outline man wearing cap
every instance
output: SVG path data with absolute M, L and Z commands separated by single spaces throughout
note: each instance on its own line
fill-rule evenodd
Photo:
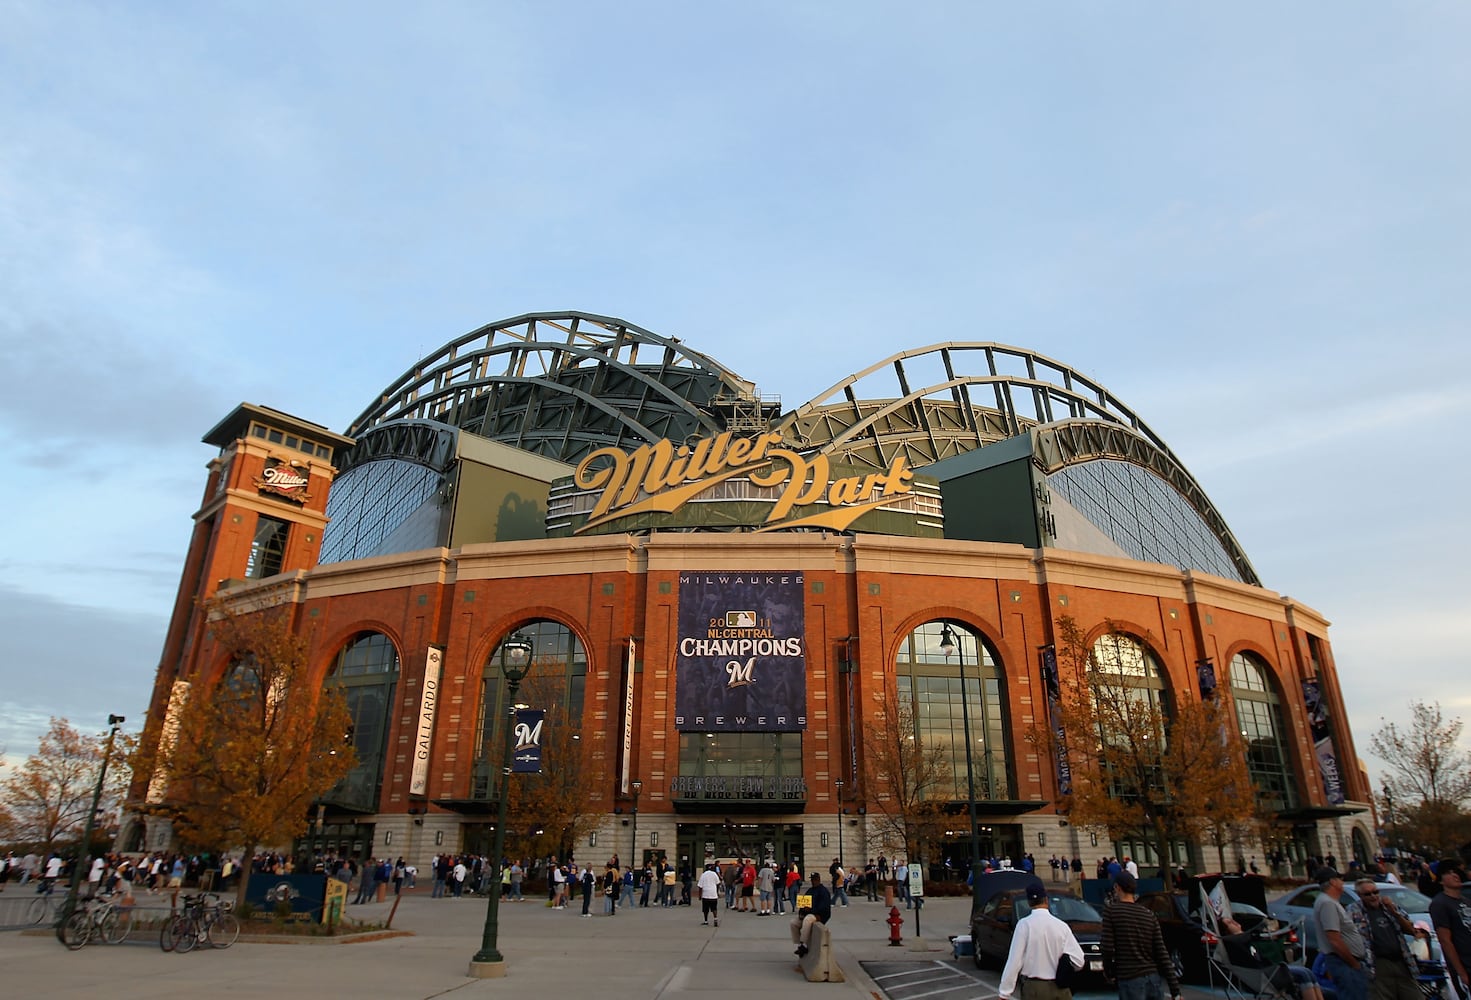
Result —
M 1313 876 L 1322 888 L 1314 904 L 1313 912 L 1320 952 L 1325 956 L 1326 968 L 1340 1000 L 1368 1000 L 1369 979 L 1365 969 L 1366 943 L 1340 901 L 1345 888 L 1342 878 L 1332 867 L 1322 867 Z
M 1116 981 L 1121 1000 L 1162 1000 L 1166 983 L 1171 999 L 1179 1000 L 1180 984 L 1166 947 L 1158 920 L 1154 913 L 1137 902 L 1137 879 L 1126 870 L 1115 877 L 1115 901 L 1102 912 L 1101 943 L 1105 974 L 1110 981 Z
M 1463 887 L 1466 875 L 1464 867 L 1455 858 L 1439 861 L 1436 867 L 1442 891 L 1433 897 L 1429 905 L 1429 911 L 1445 960 L 1448 971 L 1452 973 L 1452 982 L 1459 997 L 1466 1000 L 1471 979 L 1467 974 L 1471 967 L 1471 903 L 1463 896 Z
M 1085 964 L 1082 950 L 1068 925 L 1050 913 L 1046 890 L 1040 882 L 1034 881 L 1027 886 L 1026 895 L 1030 911 L 1028 915 L 1016 923 L 1011 945 L 999 988 L 1000 1000 L 1009 1000 L 1014 996 L 1019 978 L 1023 988 L 1023 1000 L 1072 1000 L 1072 991 L 1056 982 L 1060 959 L 1066 955 L 1075 971 L 1082 970 Z
M 826 887 L 822 885 L 820 873 L 813 871 L 810 876 L 811 885 L 806 894 L 809 898 L 806 905 L 799 908 L 790 924 L 793 943 L 797 945 L 794 953 L 800 957 L 808 954 L 811 934 L 814 924 L 819 923 L 826 924 L 831 917 L 832 907 L 832 898 Z
M 1379 883 L 1368 877 L 1361 877 L 1355 882 L 1356 903 L 1349 907 L 1350 915 L 1366 943 L 1365 970 L 1370 981 L 1373 1000 L 1424 1000 L 1417 981 L 1418 966 L 1405 939 L 1405 935 L 1425 937 L 1425 932 L 1414 927 L 1406 914 L 1396 904 L 1380 894 Z

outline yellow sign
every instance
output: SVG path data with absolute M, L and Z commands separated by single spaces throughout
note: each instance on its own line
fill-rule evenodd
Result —
M 619 518 L 644 513 L 672 513 L 711 486 L 744 475 L 757 487 L 782 488 L 760 531 L 799 526 L 843 530 L 869 510 L 910 492 L 913 475 L 904 456 L 897 456 L 884 473 L 832 478 L 828 456 L 819 454 L 808 458 L 780 446 L 783 437 L 772 433 L 737 439 L 728 431 L 678 447 L 667 438 L 629 452 L 610 446 L 592 451 L 574 470 L 577 488 L 602 491 L 580 532 Z M 785 522 L 793 509 L 825 502 L 831 510 Z
M 812 905 L 812 896 L 807 893 L 798 894 L 797 901 L 797 909 L 811 909 Z
M 335 925 L 341 923 L 347 900 L 348 884 L 332 877 L 326 879 L 324 904 L 322 914 L 322 924 Z

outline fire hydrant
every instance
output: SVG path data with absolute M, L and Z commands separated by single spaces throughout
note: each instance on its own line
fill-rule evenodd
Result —
M 902 944 L 900 933 L 904 920 L 896 906 L 891 906 L 890 912 L 886 919 L 886 922 L 890 929 L 890 935 L 889 946 L 901 946 Z

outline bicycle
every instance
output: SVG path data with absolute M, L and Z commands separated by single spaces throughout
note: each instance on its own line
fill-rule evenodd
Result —
M 36 925 L 50 922 L 54 924 L 60 914 L 60 904 L 61 900 L 56 898 L 54 890 L 54 883 L 44 883 L 37 888 L 34 900 L 29 905 L 26 912 L 26 922 Z
M 206 941 L 212 948 L 228 948 L 238 939 L 240 932 L 239 920 L 233 913 L 233 901 L 223 900 L 213 893 L 185 897 L 183 908 L 166 919 L 160 933 L 160 947 L 164 952 L 175 951 L 185 954 Z
M 94 899 L 78 901 L 77 907 L 61 928 L 61 941 L 70 950 L 79 950 L 95 938 L 106 944 L 116 944 L 125 939 L 131 929 L 132 916 L 130 909 L 126 912 L 110 899 Z

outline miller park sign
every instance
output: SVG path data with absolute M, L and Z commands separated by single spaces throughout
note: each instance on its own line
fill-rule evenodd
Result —
M 672 514 L 697 498 L 709 499 L 716 488 L 730 480 L 745 480 L 753 489 L 738 496 L 716 498 L 769 503 L 765 516 L 752 525 L 758 532 L 799 527 L 843 531 L 868 512 L 910 495 L 915 477 L 904 456 L 896 456 L 885 471 L 836 476 L 827 454 L 804 455 L 784 446 L 781 434 L 767 433 L 740 438 L 727 431 L 680 445 L 666 438 L 628 452 L 612 446 L 591 451 L 576 468 L 573 478 L 576 488 L 597 495 L 585 522 L 576 529 L 579 534 L 620 519 L 642 515 Z

